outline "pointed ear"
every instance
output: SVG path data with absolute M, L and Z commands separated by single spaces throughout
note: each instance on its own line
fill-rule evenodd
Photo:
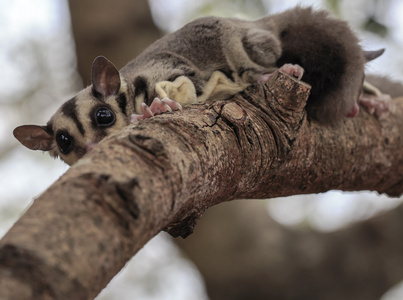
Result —
M 117 69 L 109 60 L 102 56 L 98 56 L 94 61 L 92 67 L 92 81 L 93 87 L 95 91 L 102 95 L 104 99 L 112 95 L 116 95 L 119 91 L 121 83 L 119 71 Z
M 48 151 L 52 149 L 53 140 L 54 140 L 53 136 L 48 133 L 45 126 L 29 125 L 24 125 L 18 127 L 14 129 L 13 134 L 16 139 L 23 145 L 28 148 L 32 150 L 37 150 Z
M 366 62 L 372 61 L 373 60 L 380 56 L 385 52 L 385 48 L 383 48 L 378 50 L 372 51 L 364 51 L 364 56 L 366 60 Z

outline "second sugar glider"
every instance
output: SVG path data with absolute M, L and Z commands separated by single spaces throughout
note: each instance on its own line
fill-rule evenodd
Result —
M 231 18 L 206 17 L 198 19 L 156 41 L 119 71 L 110 61 L 103 57 L 95 58 L 92 67 L 92 84 L 60 107 L 45 126 L 25 125 L 17 127 L 13 135 L 25 146 L 34 150 L 48 151 L 52 157 L 59 157 L 69 165 L 73 164 L 108 134 L 137 120 L 150 117 L 158 113 L 179 109 L 183 104 L 198 103 L 213 99 L 227 99 L 251 85 L 266 83 L 275 71 L 280 69 L 305 81 L 313 86 L 307 105 L 308 117 L 323 122 L 335 122 L 347 116 L 353 117 L 358 111 L 357 103 L 364 78 L 364 62 L 379 56 L 382 52 L 367 52 L 363 51 L 356 36 L 345 22 L 330 16 L 327 12 L 298 7 L 281 13 L 267 16 L 255 21 L 247 21 Z

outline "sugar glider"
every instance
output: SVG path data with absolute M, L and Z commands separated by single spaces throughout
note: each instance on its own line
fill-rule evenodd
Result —
M 331 17 L 326 11 L 315 11 L 311 8 L 298 7 L 281 13 L 267 16 L 255 21 L 246 21 L 233 18 L 208 17 L 197 19 L 178 30 L 161 38 L 152 44 L 142 53 L 119 71 L 111 62 L 102 56 L 95 59 L 92 66 L 92 84 L 60 107 L 45 126 L 27 125 L 16 127 L 13 135 L 28 149 L 47 151 L 54 157 L 59 157 L 69 165 L 73 164 L 109 133 L 140 119 L 148 118 L 160 113 L 179 109 L 185 104 L 202 102 L 214 99 L 226 99 L 252 85 L 266 83 L 275 71 L 280 69 L 305 81 L 312 85 L 312 91 L 307 104 L 308 117 L 323 122 L 336 122 L 346 116 L 354 116 L 358 111 L 357 101 L 362 88 L 365 62 L 381 54 L 381 52 L 366 52 L 359 46 L 359 41 L 345 21 Z

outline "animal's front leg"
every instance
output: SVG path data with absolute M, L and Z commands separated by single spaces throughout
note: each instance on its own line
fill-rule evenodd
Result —
M 158 96 L 163 99 L 167 98 L 171 99 L 175 99 L 177 101 L 182 104 L 188 104 L 195 103 L 197 98 L 196 91 L 195 87 L 193 83 L 188 77 L 184 76 L 179 76 L 173 81 L 161 81 L 156 83 L 155 87 L 155 91 Z
M 133 123 L 139 120 L 150 118 L 165 112 L 169 112 L 182 109 L 182 106 L 177 102 L 168 98 L 158 99 L 160 98 L 155 98 L 151 104 L 150 106 L 149 106 L 144 103 L 141 104 L 141 106 L 142 114 L 132 114 L 131 117 L 131 122 Z

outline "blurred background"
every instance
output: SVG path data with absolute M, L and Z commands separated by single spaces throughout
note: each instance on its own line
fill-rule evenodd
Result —
M 197 17 L 208 15 L 253 19 L 302 4 L 330 10 L 334 14 L 348 21 L 360 37 L 364 48 L 370 50 L 387 48 L 385 55 L 367 65 L 367 73 L 387 76 L 396 81 L 403 81 L 403 1 L 395 0 L 320 1 L 268 0 L 201 0 L 197 1 L 177 0 L 16 0 L 12 1 L 0 0 L 0 237 L 4 235 L 35 198 L 68 169 L 64 163 L 50 158 L 47 154 L 31 151 L 19 145 L 12 135 L 12 129 L 21 124 L 45 124 L 58 107 L 83 87 L 90 83 L 90 65 L 97 55 L 105 55 L 120 68 L 157 38 L 178 28 Z M 401 199 L 392 199 L 369 192 L 347 193 L 332 191 L 324 194 L 299 196 L 261 201 L 238 201 L 211 208 L 188 240 L 174 240 L 163 233 L 154 238 L 113 280 L 96 300 L 119 299 L 201 299 L 332 299 L 319 296 L 321 290 L 335 293 L 333 284 L 307 279 L 312 286 L 299 289 L 296 284 L 301 281 L 294 278 L 296 268 L 307 277 L 315 270 L 319 271 L 322 262 L 305 263 L 303 269 L 295 257 L 302 253 L 302 257 L 329 257 L 326 250 L 341 247 L 336 245 L 329 246 L 328 237 L 341 242 L 350 229 L 370 221 L 376 215 L 390 213 L 400 208 Z M 378 272 L 383 284 L 367 297 L 358 293 L 364 288 L 357 280 L 346 278 L 346 297 L 333 299 L 377 299 L 388 300 L 403 299 L 403 291 L 399 282 L 403 277 L 402 273 L 390 275 L 371 268 L 372 260 L 362 261 L 364 273 L 353 275 L 366 277 L 371 272 Z M 338 278 L 331 268 L 323 271 L 326 275 L 316 277 Z M 260 254 L 270 257 L 270 261 L 259 261 Z M 351 255 L 354 251 L 344 247 L 339 250 Z M 296 251 L 295 244 L 306 245 Z M 389 218 L 398 227 L 399 221 Z M 295 286 L 295 295 L 288 291 Z M 400 263 L 403 258 L 396 257 L 395 261 Z M 263 265 L 267 273 L 260 270 Z

